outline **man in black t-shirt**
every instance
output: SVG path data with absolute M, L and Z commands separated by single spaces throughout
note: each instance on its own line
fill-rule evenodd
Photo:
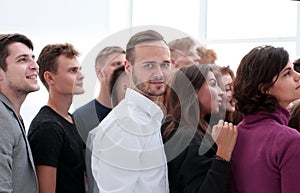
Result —
M 77 59 L 78 53 L 71 44 L 55 44 L 44 47 L 39 56 L 37 62 L 40 68 L 39 76 L 49 93 L 49 97 L 47 105 L 42 108 L 31 123 L 29 130 L 28 137 L 36 167 L 39 185 L 39 193 L 47 192 L 66 193 L 85 193 L 84 174 L 84 144 L 77 130 L 72 117 L 68 112 L 74 95 L 84 93 L 82 81 L 84 77 L 80 71 L 81 67 Z

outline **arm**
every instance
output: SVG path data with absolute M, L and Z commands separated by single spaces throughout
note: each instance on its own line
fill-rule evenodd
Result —
M 8 125 L 3 125 L 1 120 L 0 130 L 1 134 L 0 135 L 0 143 L 1 141 L 0 150 L 0 192 L 9 193 L 13 192 L 13 178 L 12 180 L 13 174 L 13 170 L 12 172 L 13 166 L 13 155 L 14 147 L 18 143 L 14 142 L 14 140 L 15 136 L 11 135 L 13 134 L 8 131 L 13 128 L 11 128 L 5 127 Z M 20 132 L 19 141 L 22 137 Z M 0 120 L 1 118 L 1 114 L 0 116 Z
M 1 101 L 0 102 L 0 144 L 1 142 L 0 149 L 0 192 L 6 193 L 10 193 L 14 191 L 13 183 L 13 174 L 14 164 L 18 165 L 23 166 L 18 168 L 23 175 L 27 172 L 26 168 L 29 167 L 27 160 L 28 160 L 26 147 L 24 141 L 21 129 L 14 117 L 10 114 L 6 110 Z
M 181 179 L 179 183 L 181 183 L 183 188 L 184 192 L 189 193 L 187 192 L 199 193 L 204 192 L 225 193 L 227 190 L 229 175 L 231 164 L 230 165 L 231 154 L 235 144 L 237 136 L 237 131 L 236 127 L 231 124 L 225 123 L 221 120 L 216 128 L 215 126 L 211 135 L 216 139 L 218 145 L 218 149 L 217 154 L 224 159 L 215 158 L 213 150 L 209 150 L 208 152 L 203 155 L 199 153 L 200 144 L 203 145 L 201 142 L 197 141 L 192 142 L 181 156 L 185 157 L 177 160 L 183 159 L 182 163 L 176 163 L 180 166 L 178 179 Z
M 38 127 L 35 131 L 31 133 L 28 137 L 32 152 L 36 168 L 37 175 L 38 179 L 40 193 L 54 193 L 56 189 L 56 171 L 59 164 L 60 153 L 61 153 L 64 141 L 64 134 L 60 127 L 56 124 L 51 122 L 46 122 Z
M 39 189 L 39 193 L 55 193 L 56 185 L 56 169 L 55 167 L 47 166 L 39 165 L 41 166 L 36 166 L 36 171 L 38 179 Z
M 299 165 L 300 161 L 300 135 L 297 131 L 293 129 L 290 129 L 279 135 L 278 136 L 277 140 L 274 140 L 273 147 L 275 153 L 276 159 L 275 163 L 279 169 L 281 178 L 280 177 L 281 183 L 281 187 L 282 193 L 294 193 L 299 192 L 300 187 L 299 178 L 300 180 L 300 175 L 299 171 L 300 169 Z
M 112 192 L 117 193 L 130 192 L 134 192 L 139 175 L 139 172 L 135 171 L 131 169 L 126 169 L 127 163 L 131 166 L 134 165 L 138 168 L 137 157 L 139 154 L 132 151 L 128 151 L 125 146 L 122 146 L 123 141 L 130 141 L 130 143 L 138 144 L 132 139 L 124 139 L 122 134 L 119 130 L 119 128 L 111 125 L 108 126 L 109 130 L 108 133 L 104 131 L 100 124 L 97 128 L 93 130 L 89 133 L 87 147 L 91 149 L 91 168 L 92 174 L 96 182 L 98 189 L 102 192 Z M 125 164 L 125 167 L 121 166 Z
M 199 145 L 192 145 L 188 147 L 186 156 L 181 166 L 179 171 L 179 175 L 178 179 L 181 179 L 180 182 L 183 188 L 184 193 L 204 193 L 208 192 L 219 193 L 226 193 L 227 189 L 230 170 L 230 166 L 231 166 L 230 162 L 222 160 L 218 160 L 213 157 L 208 157 L 212 152 L 206 153 L 209 155 L 199 155 Z

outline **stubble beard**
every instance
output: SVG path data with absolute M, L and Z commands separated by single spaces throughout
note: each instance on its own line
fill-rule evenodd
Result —
M 157 92 L 156 92 L 152 90 L 151 91 L 150 85 L 147 84 L 150 84 L 149 81 L 145 81 L 143 82 L 139 81 L 136 75 L 134 70 L 133 69 L 132 74 L 133 82 L 135 86 L 138 90 L 143 91 L 141 92 L 147 95 L 147 96 L 154 97 L 162 96 L 165 92 L 166 88 L 166 86 L 164 85 L 158 88 L 154 88 L 156 89 L 159 91 Z

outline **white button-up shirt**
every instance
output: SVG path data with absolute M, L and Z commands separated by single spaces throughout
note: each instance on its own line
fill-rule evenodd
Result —
M 99 188 L 100 192 L 129 193 L 165 193 L 169 192 L 167 174 L 167 166 L 165 154 L 160 130 L 163 117 L 163 113 L 159 106 L 141 94 L 127 87 L 125 97 L 108 115 L 99 125 L 96 129 L 92 130 L 89 134 L 88 146 L 92 151 L 91 166 L 93 175 Z

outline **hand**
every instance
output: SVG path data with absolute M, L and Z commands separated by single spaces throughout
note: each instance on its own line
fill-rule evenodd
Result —
M 227 161 L 230 161 L 232 153 L 233 150 L 236 143 L 238 132 L 237 127 L 235 126 L 231 123 L 225 122 L 222 120 L 220 120 L 218 124 L 214 126 L 213 127 L 212 132 L 212 136 L 218 146 L 217 155 L 221 157 Z

